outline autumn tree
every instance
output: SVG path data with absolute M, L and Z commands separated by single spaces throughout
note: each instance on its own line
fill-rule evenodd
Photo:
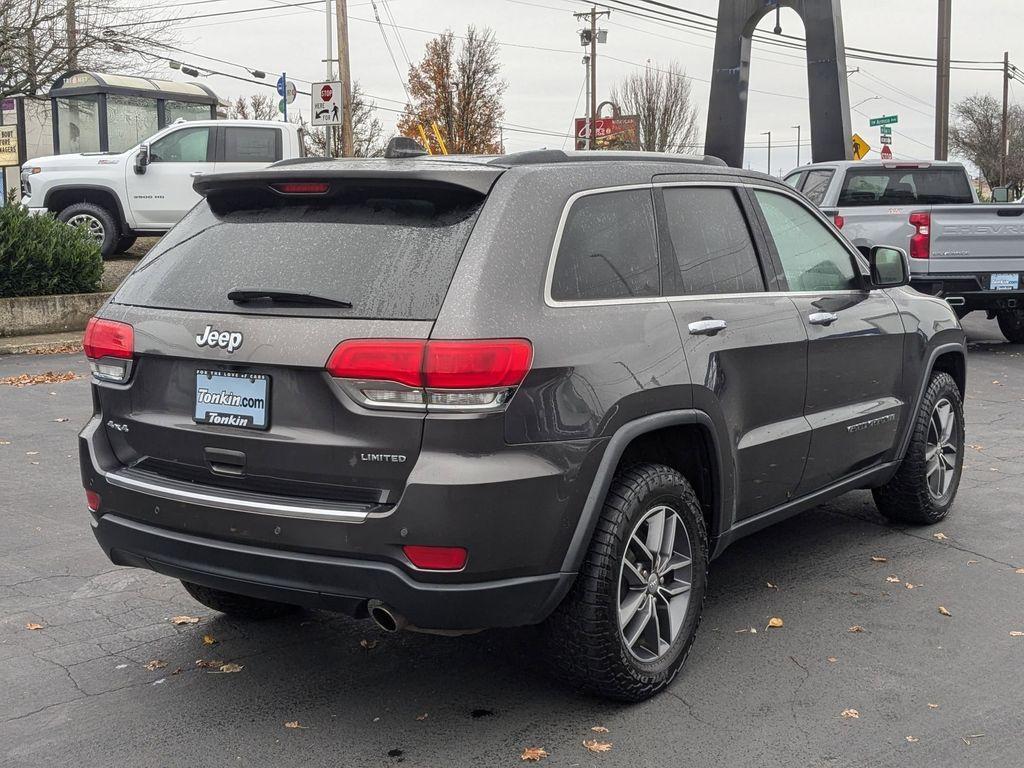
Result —
M 401 134 L 421 141 L 420 125 L 426 130 L 432 151 L 441 152 L 430 127 L 435 121 L 450 154 L 483 154 L 500 152 L 500 123 L 504 116 L 502 97 L 508 84 L 501 76 L 501 65 L 498 58 L 499 46 L 491 29 L 469 26 L 460 42 L 450 30 L 428 42 L 423 60 L 409 70 L 409 94 L 411 99 L 397 125 Z
M 953 153 L 975 165 L 991 186 L 1001 185 L 1002 105 L 1000 100 L 990 95 L 975 94 L 956 103 L 953 108 L 953 123 L 950 130 L 950 145 Z M 1024 186 L 1024 107 L 1016 104 L 1010 106 L 1008 116 L 1009 149 L 1006 165 L 1006 185 L 1020 189 Z
M 155 16 L 150 9 L 144 13 L 133 7 L 131 0 L 76 0 L 74 22 L 69 35 L 68 2 L 52 0 L 0 0 L 0 97 L 21 94 L 32 96 L 45 94 L 58 76 L 71 69 L 146 71 L 153 66 L 152 53 L 173 40 L 169 24 L 170 16 Z
M 611 92 L 611 100 L 623 114 L 636 116 L 638 123 L 638 148 L 645 151 L 693 153 L 699 148 L 699 114 L 692 95 L 692 81 L 676 61 L 672 61 L 664 69 L 652 64 L 625 77 Z

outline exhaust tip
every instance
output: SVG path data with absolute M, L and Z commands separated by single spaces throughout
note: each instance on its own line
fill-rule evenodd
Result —
M 404 622 L 401 618 L 392 612 L 389 608 L 379 601 L 370 601 L 368 609 L 370 617 L 379 628 L 384 631 L 390 633 L 396 632 L 403 626 Z

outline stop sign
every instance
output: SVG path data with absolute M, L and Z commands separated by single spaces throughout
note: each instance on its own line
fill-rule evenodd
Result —
M 320 91 L 321 99 L 324 101 L 331 101 L 333 94 L 333 90 L 330 85 L 323 85 Z

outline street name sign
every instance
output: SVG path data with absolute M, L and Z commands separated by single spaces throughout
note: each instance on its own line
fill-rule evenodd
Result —
M 898 123 L 898 115 L 891 115 L 889 116 L 884 116 L 870 119 L 870 126 L 873 127 Z
M 892 134 L 892 128 L 888 126 L 880 126 L 880 134 L 884 136 Z

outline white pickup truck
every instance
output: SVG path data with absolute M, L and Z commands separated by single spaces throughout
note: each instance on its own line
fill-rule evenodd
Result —
M 163 234 L 182 218 L 201 198 L 192 188 L 196 176 L 204 173 L 261 169 L 276 161 L 303 156 L 303 139 L 299 127 L 285 122 L 229 120 L 179 121 L 123 153 L 91 153 L 48 156 L 28 161 L 21 171 L 23 202 L 33 213 L 53 213 L 60 220 L 75 225 L 85 224 L 99 242 L 104 256 L 122 252 L 131 247 L 137 236 Z
M 961 163 L 861 161 L 820 163 L 799 167 L 786 176 L 784 180 L 819 206 L 854 245 L 865 251 L 878 244 L 902 247 L 910 255 L 911 283 L 918 291 L 945 298 L 961 317 L 974 310 L 985 311 L 1011 342 L 1024 344 L 1024 204 L 980 204 L 965 168 Z

